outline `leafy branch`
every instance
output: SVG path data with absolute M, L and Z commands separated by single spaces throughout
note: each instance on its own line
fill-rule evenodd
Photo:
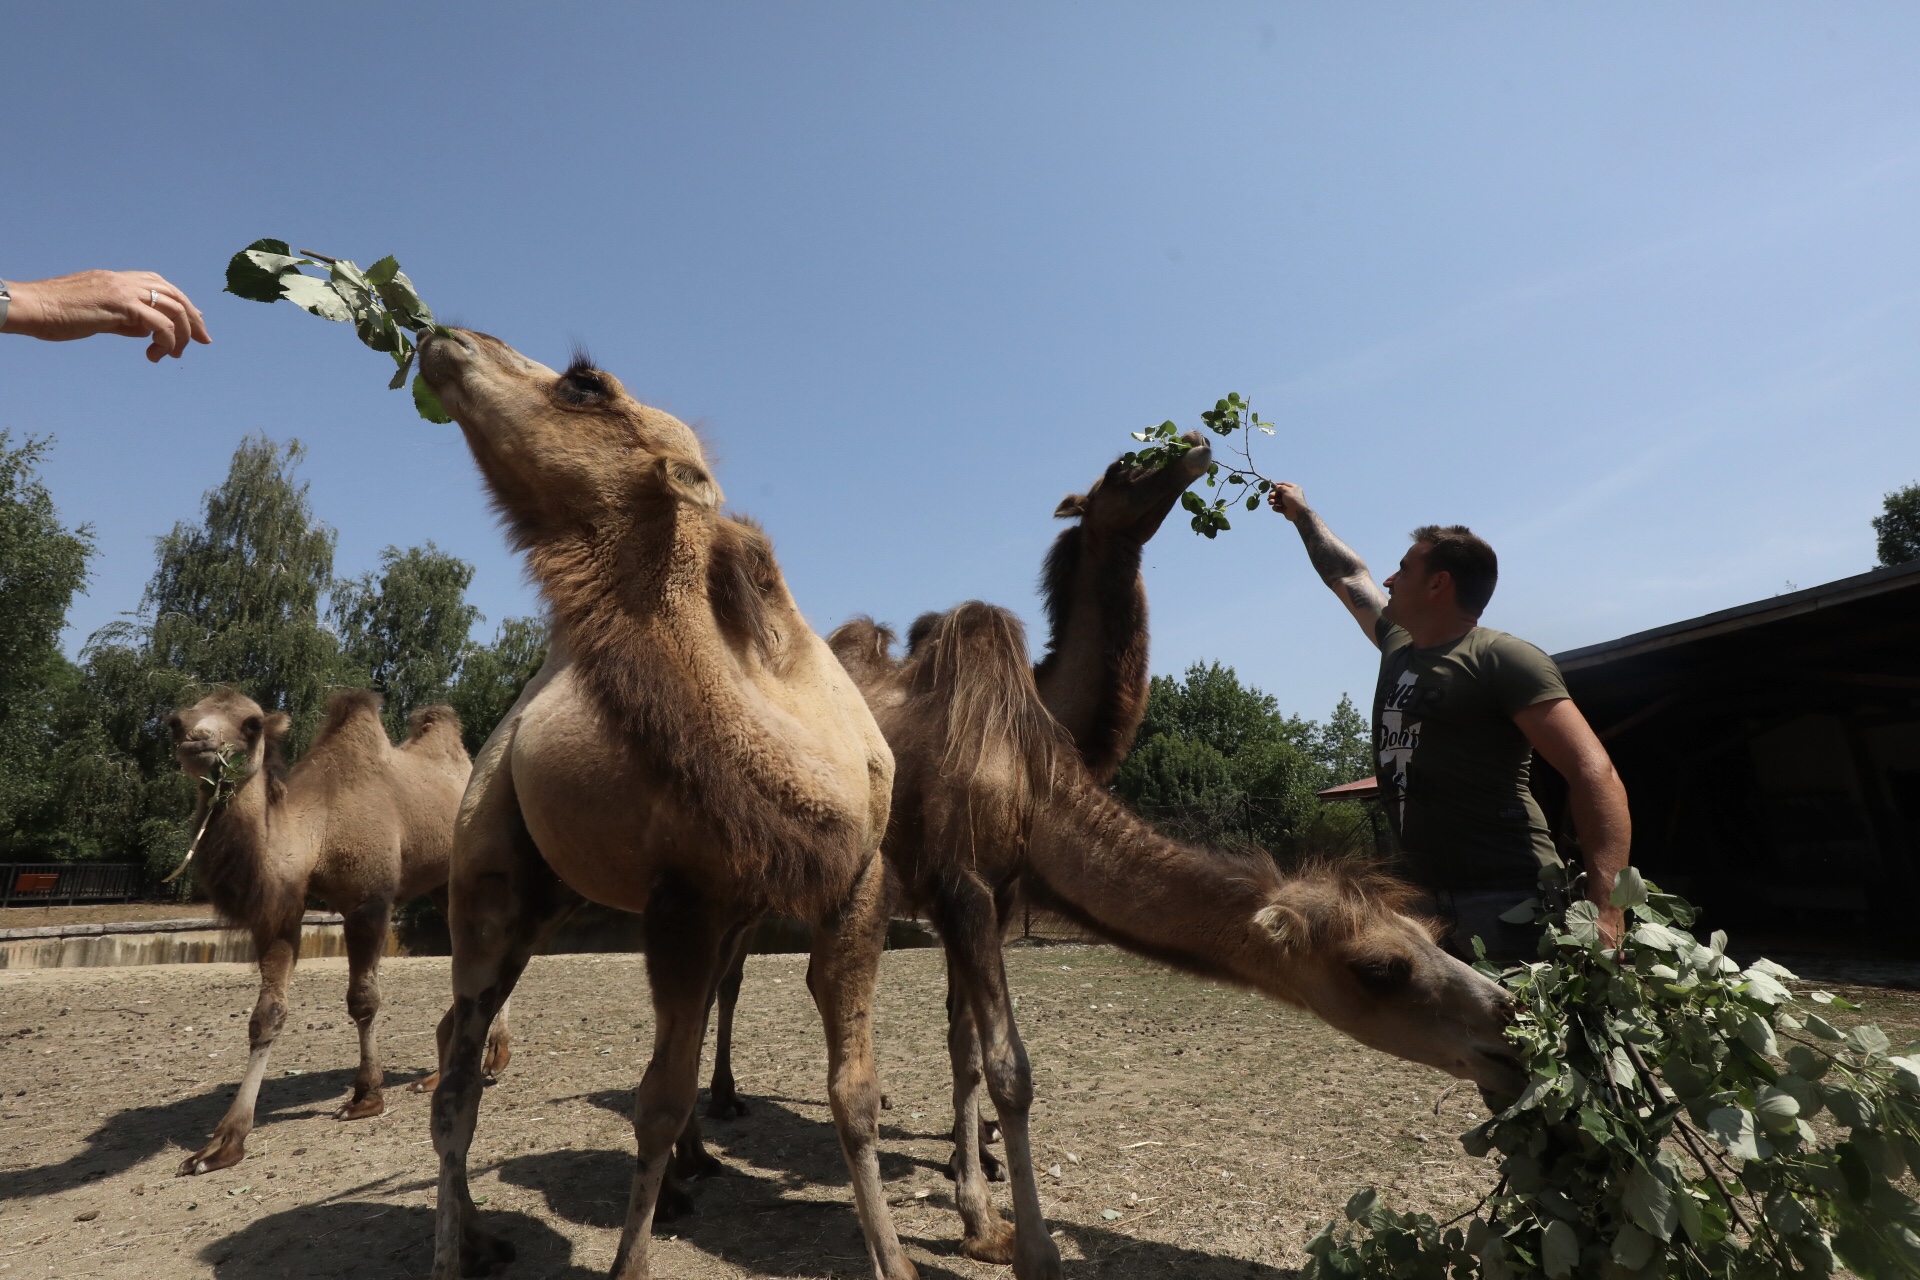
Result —
M 391 254 L 363 271 L 352 261 L 301 249 L 297 257 L 284 240 L 260 239 L 233 256 L 228 265 L 226 292 L 247 300 L 270 304 L 283 298 L 324 319 L 353 323 L 362 342 L 373 350 L 391 355 L 397 367 L 388 388 L 397 389 L 405 384 L 415 356 L 418 336 L 423 331 L 446 334 Z M 416 374 L 411 384 L 416 411 L 428 421 L 440 424 L 452 422 L 429 385 Z M 327 267 L 326 278 L 306 274 L 300 268 L 319 265 Z
M 199 787 L 207 793 L 207 801 L 200 825 L 179 865 L 160 883 L 170 884 L 186 871 L 215 812 L 224 809 L 250 774 L 245 753 L 236 744 L 223 744 L 217 750 L 210 776 L 199 780 Z
M 1694 908 L 1629 872 L 1621 875 L 1613 897 L 1634 922 L 1623 947 L 1608 951 L 1594 929 L 1596 909 L 1556 870 L 1526 912 L 1545 927 L 1540 961 L 1494 975 L 1513 996 L 1518 1014 L 1508 1034 L 1530 1072 L 1523 1094 L 1460 1139 L 1469 1155 L 1498 1154 L 1502 1180 L 1461 1227 L 1390 1210 L 1368 1189 L 1348 1202 L 1345 1228 L 1331 1223 L 1310 1242 L 1303 1280 L 1654 1280 L 1658 1277 L 1716 1280 L 1828 1275 L 1841 1267 L 1867 1280 L 1920 1276 L 1920 1206 L 1896 1185 L 1910 1169 L 1920 1174 L 1920 1057 L 1894 1055 L 1886 1034 L 1869 1024 L 1842 1031 L 1816 1013 L 1792 1013 L 1794 974 L 1764 959 L 1744 968 L 1727 956 L 1724 932 L 1702 943 L 1690 934 Z M 1806 996 L 1815 1005 L 1857 1010 L 1839 997 L 1815 990 Z M 1824 1109 L 1831 1123 L 1818 1130 L 1809 1122 Z
M 1274 435 L 1273 423 L 1260 418 L 1238 393 L 1231 393 L 1201 415 L 1202 424 L 1217 435 L 1229 439 L 1241 462 L 1225 466 L 1226 478 L 1221 480 L 1222 463 L 1210 463 L 1205 483 L 1219 492 L 1211 502 L 1190 489 L 1182 494 L 1181 505 L 1191 514 L 1190 527 L 1209 539 L 1231 527 L 1226 515 L 1229 507 L 1256 510 L 1262 497 L 1276 482 L 1262 475 L 1253 463 L 1250 445 L 1252 431 Z M 1129 452 L 1122 460 L 1128 464 L 1156 468 L 1180 458 L 1192 448 L 1172 419 L 1130 435 L 1147 447 Z

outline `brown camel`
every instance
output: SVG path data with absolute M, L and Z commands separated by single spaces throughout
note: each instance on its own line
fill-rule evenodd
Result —
M 1208 470 L 1212 454 L 1198 431 L 1183 437 L 1193 448 L 1169 465 L 1151 469 L 1116 459 L 1084 494 L 1069 494 L 1055 507 L 1055 517 L 1076 521 L 1057 536 L 1044 562 L 1042 582 L 1050 628 L 1046 655 L 1033 671 L 1043 703 L 1068 732 L 1093 781 L 1108 783 L 1129 751 L 1146 710 L 1149 683 L 1147 601 L 1141 566 L 1143 551 L 1183 493 Z M 717 992 L 716 1050 L 706 1114 L 717 1119 L 748 1115 L 731 1069 L 732 1028 L 749 940 L 745 932 Z M 703 1149 L 697 1115 L 679 1143 L 675 1172 L 683 1178 L 715 1173 L 723 1167 Z M 1000 1180 L 999 1164 L 983 1146 L 992 1140 L 991 1123 L 983 1121 L 980 1137 L 982 1166 L 989 1180 Z M 676 1213 L 691 1206 L 677 1189 L 671 1197 Z M 966 1017 L 964 1009 L 949 1009 L 950 1017 Z
M 324 724 L 306 754 L 289 772 L 282 765 L 281 748 L 290 720 L 231 690 L 221 689 L 169 718 L 178 763 L 202 784 L 196 823 L 206 822 L 196 850 L 197 877 L 223 921 L 252 934 L 262 979 L 249 1027 L 250 1057 L 240 1088 L 208 1144 L 182 1162 L 180 1175 L 201 1174 L 240 1162 L 270 1051 L 285 1019 L 288 987 L 299 952 L 302 914 L 311 895 L 343 915 L 349 962 L 348 1008 L 360 1037 L 360 1063 L 351 1098 L 336 1114 L 343 1121 L 379 1115 L 385 1109 L 374 1023 L 380 1004 L 378 969 L 394 904 L 442 888 L 446 881 L 455 814 L 471 769 L 452 708 L 432 706 L 413 713 L 406 743 L 395 749 L 382 726 L 379 696 L 365 691 L 338 692 L 330 699 Z M 222 752 L 237 754 L 243 779 L 208 812 Z M 503 1041 L 494 1066 L 504 1065 Z
M 948 961 L 951 1005 L 972 1015 L 950 1020 L 950 1053 L 955 1076 L 956 1200 L 964 1224 L 963 1254 L 983 1261 L 1012 1262 L 1019 1280 L 1053 1280 L 1061 1274 L 1058 1251 L 1044 1228 L 1027 1127 L 1032 1088 L 1026 1055 L 1015 1027 L 1000 945 L 1015 892 L 1131 951 L 1301 1007 L 1367 1045 L 1506 1093 L 1525 1083 L 1503 1034 L 1510 1013 L 1501 988 L 1437 948 L 1427 927 L 1404 913 L 1410 891 L 1386 877 L 1322 868 L 1284 876 L 1269 857 L 1220 853 L 1163 838 L 1093 781 L 1037 693 L 1019 621 L 1003 610 L 975 602 L 916 621 L 905 661 L 892 660 L 890 633 L 865 620 L 845 624 L 828 641 L 867 698 L 895 754 L 898 772 L 884 853 L 910 904 L 926 911 L 939 931 Z M 991 1209 L 977 1148 L 977 1086 L 983 1076 L 1003 1129 L 1016 1213 L 1012 1228 Z
M 828 1094 L 876 1276 L 913 1279 L 884 1197 L 877 1158 L 878 1088 L 872 1064 L 870 1010 L 886 922 L 884 864 L 878 853 L 891 795 L 892 757 L 859 692 L 795 607 L 765 537 L 754 525 L 720 515 L 721 498 L 694 433 L 672 416 L 639 404 L 582 357 L 558 374 L 485 335 L 459 330 L 421 340 L 421 373 L 461 428 L 493 497 L 551 610 L 555 637 L 548 661 L 483 748 L 457 824 L 450 882 L 454 1001 L 440 1027 L 441 1082 L 434 1095 L 432 1132 L 440 1169 L 434 1277 L 449 1280 L 512 1256 L 510 1247 L 481 1231 L 465 1171 L 479 1106 L 482 1037 L 544 934 L 585 898 L 642 915 L 655 1022 L 654 1051 L 635 1097 L 636 1167 L 613 1275 L 625 1280 L 648 1276 L 651 1221 L 672 1148 L 693 1110 L 706 1008 L 740 928 L 769 909 L 813 923 L 809 983 L 828 1033 Z

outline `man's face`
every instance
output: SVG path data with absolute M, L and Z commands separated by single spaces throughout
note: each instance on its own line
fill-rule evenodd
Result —
M 1431 544 L 1419 542 L 1410 547 L 1400 560 L 1398 568 L 1383 584 L 1390 597 L 1382 615 L 1390 622 L 1406 628 L 1432 613 L 1441 603 L 1439 598 L 1443 584 L 1436 583 L 1426 567 L 1425 554 Z

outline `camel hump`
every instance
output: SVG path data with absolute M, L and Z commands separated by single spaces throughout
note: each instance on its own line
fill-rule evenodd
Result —
M 971 773 L 1000 750 L 1009 750 L 1023 765 L 1035 789 L 1044 791 L 1051 786 L 1061 750 L 1071 748 L 1071 741 L 1043 703 L 1033 678 L 1024 627 L 1009 610 L 971 600 L 943 614 L 915 621 L 916 642 L 908 662 L 910 686 L 916 696 L 929 698 L 944 711 L 944 769 Z
M 418 708 L 411 713 L 408 724 L 408 733 L 402 749 L 438 748 L 456 755 L 463 761 L 469 759 L 462 740 L 462 725 L 458 714 L 451 705 L 436 704 Z
M 859 682 L 894 669 L 892 648 L 896 638 L 891 628 L 877 623 L 869 616 L 859 615 L 843 623 L 827 637 L 826 644 L 846 670 Z
M 387 738 L 380 718 L 384 701 L 378 693 L 367 689 L 341 689 L 333 692 L 328 698 L 324 720 L 314 739 L 315 747 L 342 734 L 370 727 L 379 733 L 383 741 Z

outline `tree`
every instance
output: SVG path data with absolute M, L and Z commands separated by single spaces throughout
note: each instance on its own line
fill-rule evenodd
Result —
M 509 618 L 502 622 L 490 646 L 469 644 L 461 659 L 458 676 L 447 697 L 460 716 L 465 744 L 470 754 L 477 755 L 484 742 L 546 659 L 550 629 L 544 620 L 532 618 Z
M 0 857 L 46 857 L 47 826 L 57 772 L 53 762 L 60 743 L 58 727 L 62 709 L 78 683 L 75 671 L 59 649 L 59 639 L 72 598 L 86 584 L 88 560 L 95 548 L 89 528 L 69 529 L 59 521 L 51 495 L 37 474 L 49 441 L 30 438 L 15 446 L 9 433 L 0 430 Z
M 1173 836 L 1211 843 L 1258 846 L 1289 863 L 1311 855 L 1371 854 L 1374 840 L 1366 816 L 1353 805 L 1322 805 L 1314 792 L 1370 771 L 1366 726 L 1349 699 L 1343 699 L 1326 725 L 1281 712 L 1274 697 L 1241 683 L 1233 669 L 1217 663 L 1193 664 L 1182 679 L 1155 676 L 1150 686 L 1149 707 L 1134 749 L 1115 779 L 1114 790 Z
M 1882 515 L 1873 518 L 1871 522 L 1876 533 L 1879 562 L 1883 566 L 1901 565 L 1920 558 L 1920 484 L 1912 484 L 1884 495 Z
M 334 584 L 330 609 L 347 662 L 356 673 L 364 672 L 386 701 L 384 716 L 390 734 L 403 738 L 408 715 L 417 708 L 447 699 L 469 644 L 469 633 L 480 612 L 463 598 L 475 570 L 468 562 L 438 550 L 430 540 L 425 548 L 413 547 L 404 552 L 390 545 L 382 554 L 382 570 Z
M 330 686 L 345 673 L 337 640 L 321 624 L 319 598 L 331 588 L 336 533 L 313 517 L 305 486 L 292 475 L 305 450 L 296 439 L 281 447 L 261 436 L 248 436 L 235 451 L 226 480 L 203 497 L 203 524 L 180 523 L 158 541 L 158 567 L 142 599 L 143 626 L 110 638 L 142 640 L 149 666 L 174 671 L 201 685 L 224 683 L 240 687 L 264 707 L 286 711 L 294 718 L 296 746 L 310 736 Z

